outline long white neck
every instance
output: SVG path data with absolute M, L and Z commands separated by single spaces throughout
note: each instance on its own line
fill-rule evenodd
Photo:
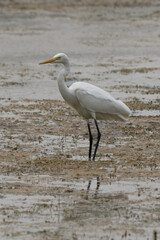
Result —
M 73 96 L 74 98 L 72 91 L 66 86 L 65 81 L 65 77 L 69 74 L 70 70 L 70 68 L 69 61 L 66 61 L 64 65 L 64 69 L 62 69 L 58 75 L 58 84 L 59 90 L 61 94 L 64 99 L 68 104 L 73 105 L 73 100 L 74 102 Z

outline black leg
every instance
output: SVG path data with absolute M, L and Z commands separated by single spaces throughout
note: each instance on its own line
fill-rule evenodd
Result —
M 93 162 L 95 160 L 96 154 L 99 144 L 101 136 L 100 130 L 99 129 L 98 124 L 96 120 L 97 119 L 94 119 L 97 130 L 98 134 L 97 141 L 94 153 L 93 158 Z
M 93 139 L 90 126 L 89 122 L 88 121 L 88 125 L 89 137 L 89 143 L 90 141 L 89 150 L 89 160 L 91 160 L 92 147 Z

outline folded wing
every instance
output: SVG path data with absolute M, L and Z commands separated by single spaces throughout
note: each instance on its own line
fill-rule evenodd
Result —
M 95 115 L 97 119 L 105 119 L 103 120 L 110 119 L 121 120 L 125 120 L 126 116 L 127 118 L 131 112 L 130 110 L 122 101 L 114 99 L 109 93 L 93 85 L 86 83 L 81 83 L 81 84 L 77 82 L 72 88 L 73 89 L 78 100 L 80 105 L 92 113 L 92 115 L 96 114 Z

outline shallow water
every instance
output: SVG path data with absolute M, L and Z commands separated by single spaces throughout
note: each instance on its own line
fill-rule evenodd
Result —
M 23 1 L 1 3 L 0 18 L 0 31 L 1 35 L 0 50 L 0 123 L 1 127 L 0 136 L 0 239 L 8 240 L 55 239 L 72 240 L 88 239 L 97 240 L 112 239 L 117 240 L 122 239 L 129 240 L 142 239 L 157 240 L 160 234 L 159 219 L 160 221 L 159 207 L 160 190 L 159 185 L 160 180 L 159 124 L 160 62 L 159 58 L 160 24 L 159 4 L 157 0 L 152 3 L 146 1 L 142 8 L 140 4 L 130 6 L 130 2 L 125 1 L 118 7 L 112 7 L 113 2 L 98 2 L 96 7 L 86 1 L 83 5 L 75 7 L 73 2 L 69 7 L 62 7 L 58 2 L 56 6 L 51 5 L 47 7 L 50 1 L 45 2 L 39 1 L 39 6 L 33 1 L 29 5 Z M 95 84 L 110 92 L 113 96 L 127 102 L 133 113 L 126 123 L 100 123 L 102 137 L 97 155 L 96 162 L 88 162 L 88 138 L 86 125 L 77 114 L 64 104 L 58 91 L 56 77 L 61 67 L 54 65 L 42 66 L 38 63 L 49 58 L 58 52 L 64 52 L 68 54 L 71 64 L 71 72 L 68 78 L 69 84 L 74 81 L 84 81 Z M 95 139 L 97 133 L 92 125 Z
M 121 98 L 123 100 L 135 97 L 148 101 L 157 99 L 159 92 L 150 94 L 144 92 L 146 88 L 159 88 L 160 63 L 159 58 L 159 24 L 156 6 L 137 8 L 104 8 L 99 6 L 95 8 L 91 7 L 83 8 L 67 8 L 53 9 L 46 11 L 38 9 L 30 10 L 26 8 L 22 11 L 15 8 L 9 10 L 5 7 L 0 15 L 1 21 L 0 29 L 2 34 L 0 49 L 1 47 L 0 66 L 1 83 L 0 94 L 1 98 L 24 99 L 62 99 L 58 90 L 56 80 L 57 74 L 60 68 L 56 66 L 38 65 L 41 61 L 51 57 L 58 52 L 64 52 L 68 54 L 71 62 L 71 73 L 69 77 L 75 80 L 88 81 L 109 91 L 117 98 Z M 127 89 L 121 90 L 121 86 L 128 85 Z M 141 85 L 141 89 L 136 88 L 136 93 L 133 87 Z M 113 88 L 118 85 L 118 89 Z M 93 17 L 93 9 L 95 13 Z
M 1 177 L 1 187 L 9 189 L 14 193 L 10 194 L 1 194 L 0 200 L 1 206 L 1 238 L 6 239 L 16 239 L 20 237 L 22 239 L 28 239 L 32 236 L 33 240 L 37 235 L 41 238 L 47 235 L 51 236 L 55 233 L 59 236 L 66 238 L 70 236 L 72 237 L 74 233 L 82 239 L 84 238 L 81 231 L 83 224 L 85 224 L 85 239 L 113 237 L 117 240 L 125 234 L 128 239 L 134 239 L 140 236 L 142 240 L 148 238 L 152 240 L 153 232 L 159 229 L 159 225 L 158 221 L 159 217 L 159 197 L 158 182 L 152 182 L 151 180 L 143 181 L 132 181 L 132 178 L 128 181 L 116 181 L 112 179 L 108 184 L 100 178 L 98 189 L 96 178 L 86 181 L 82 179 L 74 182 L 67 182 L 60 179 L 55 181 L 55 177 L 44 175 L 35 176 L 31 175 L 23 175 L 20 177 L 5 176 Z M 42 191 L 29 195 L 25 192 L 22 194 L 14 194 L 19 188 L 20 185 L 26 192 L 28 188 L 35 187 Z M 100 227 L 99 223 L 95 233 L 89 233 L 90 225 L 96 215 L 100 217 L 98 221 L 102 222 Z M 148 228 L 145 218 L 151 218 L 155 220 Z M 127 218 L 131 222 L 133 221 L 134 225 L 138 227 L 135 233 L 134 227 L 130 227 L 127 222 Z M 73 226 L 71 233 L 66 232 L 69 227 L 71 221 Z M 155 213 L 152 215 L 152 209 Z M 106 225 L 109 220 L 110 224 Z M 61 227 L 64 231 L 62 234 Z M 93 212 L 90 208 L 94 208 Z M 116 225 L 118 229 L 114 229 Z M 94 204 L 97 200 L 97 205 Z M 109 209 L 104 209 L 105 206 Z M 89 181 L 91 185 L 89 187 Z M 15 229 L 15 223 L 17 227 Z M 122 224 L 124 225 L 122 229 Z

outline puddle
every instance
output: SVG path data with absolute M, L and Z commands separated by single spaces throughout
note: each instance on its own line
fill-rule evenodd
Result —
M 62 202 L 61 197 L 55 196 L 56 197 L 47 195 L 43 196 L 38 195 L 30 196 L 8 194 L 0 198 L 1 209 L 0 207 L 1 215 L 0 219 L 1 223 L 1 234 L 0 232 L 1 239 L 16 239 L 16 237 L 21 237 L 21 239 L 29 239 L 30 236 L 38 233 L 42 233 L 48 231 L 55 232 L 63 219 L 63 215 L 64 207 L 66 207 L 68 199 L 64 197 Z M 71 199 L 70 201 L 67 205 L 71 204 Z M 15 229 L 14 227 L 16 223 L 17 227 Z M 63 205 L 65 201 L 65 206 Z M 27 238 L 26 236 L 27 233 Z
M 133 118 L 134 117 L 139 116 L 145 116 L 143 117 L 148 116 L 146 117 L 151 116 L 160 116 L 160 111 L 158 110 L 148 110 L 144 109 L 146 110 L 138 110 L 140 111 L 137 110 L 133 112 L 132 113 Z
M 28 239 L 32 236 L 45 235 L 47 231 L 50 236 L 70 236 L 76 235 L 78 238 L 82 238 L 81 223 L 86 224 L 85 235 L 88 239 L 95 239 L 100 235 L 102 239 L 107 236 L 116 239 L 120 236 L 126 235 L 132 239 L 140 235 L 142 240 L 152 236 L 155 230 L 159 232 L 158 222 L 159 216 L 158 210 L 160 193 L 159 188 L 159 179 L 155 182 L 147 181 L 132 181 L 132 178 L 128 181 L 119 181 L 113 180 L 109 183 L 100 177 L 96 178 L 91 178 L 85 182 L 82 178 L 77 181 L 65 181 L 62 179 L 56 180 L 55 176 L 41 175 L 37 176 L 31 175 L 21 175 L 21 177 L 5 176 L 0 175 L 0 180 L 3 191 L 0 196 L 0 210 L 1 214 L 0 235 L 2 239 L 16 239 L 16 237 L 23 239 Z M 97 231 L 93 233 L 89 232 L 91 228 L 90 224 L 94 222 L 97 226 Z M 145 217 L 152 218 L 152 225 L 148 226 L 149 222 L 145 221 Z M 73 227 L 71 233 L 66 231 L 71 223 Z M 18 192 L 20 186 L 24 189 L 24 193 Z M 5 188 L 14 193 L 4 193 Z M 95 218 L 98 214 L 101 226 Z M 153 209 L 155 215 L 150 215 Z M 133 223 L 132 228 L 128 223 Z M 34 192 L 35 186 L 38 191 Z M 114 229 L 116 224 L 119 228 Z M 135 226 L 138 229 L 134 231 Z M 13 228 L 16 223 L 17 227 Z M 141 224 L 144 221 L 144 225 Z

